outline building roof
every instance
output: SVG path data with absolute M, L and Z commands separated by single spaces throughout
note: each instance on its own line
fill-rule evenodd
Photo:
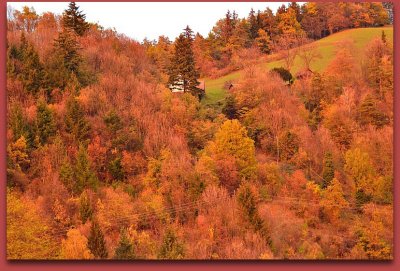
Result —
M 199 83 L 198 88 L 203 89 L 201 90 L 205 90 L 205 81 L 203 80 L 199 80 L 200 84 Z

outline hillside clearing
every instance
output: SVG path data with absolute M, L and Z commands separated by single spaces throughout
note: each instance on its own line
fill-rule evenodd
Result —
M 353 45 L 357 52 L 361 52 L 370 41 L 376 37 L 380 37 L 384 30 L 388 41 L 393 42 L 393 26 L 385 26 L 387 27 L 369 28 L 362 28 L 350 29 L 339 32 L 312 43 L 317 45 L 321 58 L 318 59 L 311 64 L 311 68 L 313 71 L 322 72 L 327 67 L 334 57 L 339 45 L 344 41 L 348 41 Z M 234 80 L 240 77 L 241 71 L 237 71 L 215 79 L 205 78 L 206 88 L 206 95 L 202 102 L 203 105 L 210 106 L 222 107 L 226 92 L 224 88 L 224 83 L 230 80 Z M 260 63 L 259 66 L 264 69 L 269 70 L 275 67 L 279 67 L 283 66 L 283 60 L 274 61 L 265 63 Z M 296 57 L 292 70 L 293 75 L 301 69 L 303 64 L 299 57 Z

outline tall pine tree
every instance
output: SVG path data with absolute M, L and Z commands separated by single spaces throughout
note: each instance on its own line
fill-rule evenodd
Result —
M 93 221 L 88 239 L 88 247 L 93 255 L 98 259 L 104 259 L 108 257 L 108 253 L 105 242 L 104 235 L 97 221 Z
M 27 91 L 35 95 L 36 95 L 41 87 L 41 85 L 43 78 L 43 68 L 40 62 L 39 56 L 34 47 L 31 43 L 26 40 L 24 33 L 21 33 L 21 43 L 18 56 L 22 64 L 21 69 L 18 75 L 18 77 Z
M 13 138 L 12 136 L 13 141 L 19 140 L 18 139 L 23 136 L 26 139 L 27 143 L 28 149 L 32 148 L 34 145 L 34 132 L 31 126 L 28 121 L 27 117 L 24 115 L 22 107 L 20 103 L 15 102 L 10 105 L 10 110 L 8 116 L 8 124 L 11 129 L 13 133 Z
M 74 32 L 69 30 L 65 30 L 60 32 L 58 37 L 55 41 L 55 46 L 56 52 L 61 58 L 63 66 L 70 72 L 78 74 L 81 58 L 78 52 L 80 48 Z
M 79 103 L 76 98 L 71 95 L 67 103 L 67 110 L 66 114 L 65 119 L 66 130 L 73 136 L 76 141 L 80 141 L 82 142 L 86 140 L 89 134 L 90 128 L 89 124 L 84 115 L 84 113 Z
M 75 190 L 77 193 L 81 193 L 85 188 L 89 188 L 96 189 L 98 185 L 98 181 L 97 177 L 93 171 L 92 171 L 90 163 L 86 149 L 82 144 L 80 144 L 75 167 L 75 177 L 76 181 L 75 186 Z
M 56 126 L 52 111 L 49 108 L 46 103 L 42 100 L 39 103 L 37 107 L 37 115 L 36 124 L 37 132 L 41 144 L 45 144 L 51 136 L 54 136 L 56 132 Z
M 164 236 L 162 245 L 158 254 L 158 258 L 161 259 L 182 259 L 184 256 L 184 248 L 183 246 L 179 241 L 176 235 L 172 229 L 167 229 L 167 230 Z
M 378 99 L 374 98 L 374 96 L 370 94 L 368 94 L 365 98 L 360 104 L 359 108 L 358 109 L 358 119 L 360 124 L 363 125 L 371 124 L 375 126 L 377 128 L 381 128 L 386 125 L 389 124 L 389 117 L 384 114 L 384 113 L 380 111 L 377 105 L 378 101 Z
M 54 45 L 52 53 L 50 56 L 46 65 L 46 71 L 45 75 L 46 87 L 50 89 L 59 88 L 63 90 L 66 88 L 71 88 L 71 84 L 77 89 L 84 87 L 93 82 L 95 78 L 94 75 L 89 72 L 86 65 L 85 60 L 80 53 L 81 48 L 78 42 L 77 34 L 72 30 L 68 28 L 64 28 L 58 35 L 58 36 L 54 41 Z
M 80 196 L 80 197 L 79 201 L 80 205 L 79 211 L 81 220 L 83 224 L 85 224 L 87 220 L 92 219 L 93 211 L 90 200 L 86 191 L 84 191 Z
M 125 260 L 134 259 L 136 258 L 136 256 L 134 252 L 133 244 L 132 243 L 129 239 L 126 233 L 126 231 L 124 228 L 121 233 L 121 234 L 118 246 L 115 251 L 114 259 L 121 259 Z
M 323 180 L 322 188 L 327 188 L 330 184 L 331 186 L 331 181 L 333 180 L 334 176 L 334 166 L 333 162 L 332 153 L 331 152 L 327 152 L 324 156 L 324 161 L 323 170 L 322 174 Z
M 175 52 L 173 57 L 171 61 L 171 65 L 169 71 L 168 69 L 169 78 L 168 82 L 169 86 L 172 90 L 183 90 L 183 92 L 188 92 L 200 99 L 203 95 L 203 91 L 197 87 L 200 83 L 198 82 L 199 74 L 195 67 L 195 63 L 194 54 L 192 49 L 193 37 L 193 33 L 191 29 L 187 26 L 182 34 L 176 39 L 175 44 Z
M 65 10 L 62 19 L 63 26 L 64 28 L 68 28 L 74 31 L 77 35 L 82 36 L 83 36 L 88 29 L 89 28 L 89 24 L 85 21 L 86 17 L 87 16 L 81 12 L 75 2 L 70 2 L 68 9 Z
M 269 243 L 271 242 L 270 235 L 268 229 L 265 225 L 258 212 L 257 207 L 257 199 L 249 184 L 243 183 L 240 187 L 237 192 L 237 200 L 244 218 L 250 223 L 252 227 L 262 235 L 267 241 Z
M 251 10 L 248 17 L 250 37 L 253 41 L 256 37 L 257 39 L 259 27 L 257 20 L 257 17 L 255 16 L 255 12 L 252 8 Z

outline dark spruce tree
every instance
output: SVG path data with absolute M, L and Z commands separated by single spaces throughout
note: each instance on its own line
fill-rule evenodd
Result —
M 41 84 L 43 80 L 43 68 L 40 62 L 39 56 L 34 47 L 31 43 L 26 40 L 24 33 L 21 33 L 21 44 L 19 49 L 18 56 L 21 62 L 21 69 L 17 77 L 22 83 L 25 90 L 34 95 L 36 95 L 41 87 Z
M 158 258 L 161 259 L 182 259 L 184 256 L 184 250 L 183 246 L 179 241 L 176 235 L 172 229 L 167 229 L 167 230 L 164 236 L 162 245 L 158 254 Z
M 378 103 L 378 99 L 376 99 L 373 95 L 369 94 L 368 94 L 361 103 L 358 110 L 358 120 L 361 125 L 366 125 L 371 124 L 375 126 L 377 128 L 381 128 L 386 125 L 390 123 L 389 117 L 379 110 L 377 103 Z
M 271 244 L 271 240 L 269 232 L 263 221 L 258 213 L 257 206 L 257 199 L 255 195 L 248 184 L 242 184 L 239 188 L 237 192 L 237 200 L 243 215 L 244 219 L 248 221 L 250 225 L 264 237 L 267 243 Z
M 112 110 L 106 116 L 105 115 L 103 119 L 108 129 L 114 134 L 119 130 L 123 128 L 123 125 L 121 119 L 115 111 L 116 110 Z
M 21 137 L 23 136 L 26 140 L 27 141 L 28 149 L 32 149 L 34 146 L 34 136 L 35 138 L 34 132 L 25 115 L 24 115 L 22 107 L 20 103 L 15 103 L 11 105 L 10 110 L 8 116 L 8 124 L 10 128 L 11 128 L 13 132 L 13 136 L 12 140 L 15 142 L 16 141 Z
M 90 233 L 88 239 L 88 247 L 93 255 L 98 259 L 104 259 L 108 257 L 108 253 L 103 233 L 97 221 L 93 221 L 91 226 Z
M 79 211 L 81 220 L 83 224 L 85 224 L 87 220 L 92 219 L 93 210 L 91 206 L 90 200 L 85 190 L 80 196 L 80 197 L 79 201 L 80 205 Z
M 81 87 L 87 86 L 95 80 L 95 76 L 88 71 L 84 59 L 80 54 L 81 47 L 79 45 L 76 33 L 72 30 L 68 28 L 64 28 L 58 35 L 54 42 L 54 48 L 46 66 L 46 84 L 50 89 L 59 88 L 63 90 L 72 84 L 77 90 Z
M 68 30 L 63 30 L 65 31 L 60 32 L 58 37 L 55 41 L 56 54 L 58 54 L 61 58 L 62 63 L 66 70 L 75 74 L 79 74 L 80 63 L 82 60 L 78 52 L 80 48 L 75 35 L 72 31 Z
M 228 119 L 234 119 L 238 117 L 237 107 L 235 99 L 235 97 L 231 94 L 226 95 L 225 104 L 222 110 L 222 113 L 225 114 Z
M 121 181 L 123 180 L 125 176 L 124 171 L 122 166 L 122 162 L 121 157 L 118 157 L 111 161 L 110 162 L 108 168 L 110 173 L 114 180 L 118 180 Z
M 193 34 L 192 30 L 187 26 L 182 34 L 176 39 L 175 44 L 175 50 L 168 73 L 169 77 L 168 83 L 168 87 L 172 90 L 180 90 L 184 92 L 188 92 L 200 99 L 203 95 L 203 91 L 197 86 L 201 83 L 198 82 L 199 74 L 195 67 L 195 62 L 193 50 L 192 51 Z
M 88 122 L 85 117 L 84 113 L 79 103 L 76 98 L 71 95 L 71 96 L 67 102 L 67 110 L 65 118 L 66 131 L 70 133 L 76 141 L 85 142 L 89 135 L 90 127 Z
M 134 252 L 134 248 L 132 243 L 129 239 L 126 233 L 126 229 L 122 230 L 118 246 L 115 251 L 114 259 L 121 259 L 126 260 L 135 259 L 136 257 L 135 253 Z
M 323 179 L 322 188 L 327 188 L 331 183 L 334 177 L 334 167 L 332 154 L 331 152 L 327 152 L 324 156 L 324 160 L 322 176 Z
M 238 202 L 241 208 L 245 218 L 256 230 L 258 230 L 262 229 L 262 221 L 259 217 L 257 210 L 257 203 L 256 198 L 252 191 L 251 190 L 249 185 L 245 184 L 240 187 L 238 191 L 237 196 Z
M 42 145 L 46 144 L 49 138 L 55 135 L 57 129 L 55 121 L 53 117 L 53 113 L 52 112 L 45 102 L 45 101 L 41 100 L 38 104 L 37 109 L 37 115 L 36 122 L 37 134 L 39 137 L 40 142 Z
M 250 37 L 253 41 L 256 37 L 257 39 L 258 34 L 259 26 L 256 15 L 255 16 L 255 12 L 252 8 L 251 10 L 248 17 L 248 21 L 250 25 L 250 30 L 249 28 L 250 35 Z
M 62 20 L 63 26 L 64 28 L 68 28 L 74 31 L 77 35 L 82 36 L 83 36 L 88 29 L 89 28 L 89 24 L 85 21 L 86 17 L 87 16 L 81 12 L 75 2 L 70 2 L 68 9 L 65 10 L 63 14 Z
M 74 169 L 70 161 L 65 156 L 65 158 L 60 168 L 59 177 L 62 182 L 69 191 L 73 194 L 75 193 L 75 184 L 74 173 Z
M 77 194 L 82 193 L 82 191 L 86 188 L 91 188 L 96 191 L 98 184 L 98 180 L 96 174 L 92 171 L 90 163 L 86 149 L 82 144 L 80 144 L 75 166 L 75 171 L 74 173 L 76 182 L 75 185 L 75 189 L 74 189 Z

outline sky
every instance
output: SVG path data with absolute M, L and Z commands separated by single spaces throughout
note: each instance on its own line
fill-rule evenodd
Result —
M 279 6 L 286 2 L 234 2 L 232 3 L 222 2 L 132 2 L 77 2 L 78 6 L 86 15 L 86 20 L 93 23 L 97 23 L 106 28 L 115 28 L 118 33 L 122 33 L 129 37 L 142 42 L 145 37 L 151 40 L 157 40 L 160 35 L 168 36 L 173 41 L 183 30 L 188 24 L 195 33 L 198 32 L 206 37 L 217 21 L 225 16 L 227 10 L 235 10 L 238 14 L 239 18 L 247 17 L 251 9 L 264 11 L 268 6 L 274 13 Z M 59 15 L 68 7 L 68 2 L 8 2 L 9 6 L 21 11 L 23 6 L 33 7 L 38 14 L 49 11 Z

